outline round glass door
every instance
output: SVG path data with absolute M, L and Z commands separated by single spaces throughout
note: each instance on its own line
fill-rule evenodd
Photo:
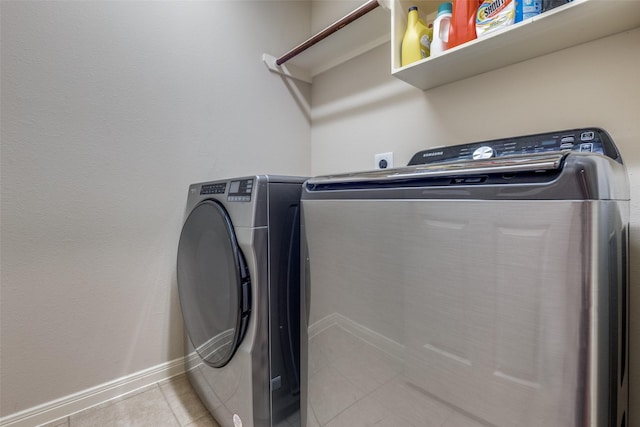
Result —
M 192 211 L 185 222 L 180 238 L 178 250 L 177 273 L 179 296 L 187 335 L 199 356 L 209 365 L 215 367 L 222 367 L 230 361 L 242 339 L 246 328 L 250 309 L 250 283 L 248 270 L 242 254 L 238 246 L 230 218 L 222 205 L 212 200 L 207 200 L 197 205 Z

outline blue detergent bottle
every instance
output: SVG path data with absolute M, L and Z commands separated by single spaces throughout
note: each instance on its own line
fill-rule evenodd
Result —
M 516 23 L 528 19 L 541 13 L 542 11 L 542 0 L 516 0 L 516 10 L 515 21 Z

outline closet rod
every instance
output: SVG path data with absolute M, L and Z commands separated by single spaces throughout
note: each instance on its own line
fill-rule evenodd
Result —
M 379 6 L 378 0 L 368 0 L 367 2 L 337 21 L 299 45 L 289 51 L 282 56 L 276 59 L 276 65 L 280 66 L 286 62 L 327 37 L 371 11 Z

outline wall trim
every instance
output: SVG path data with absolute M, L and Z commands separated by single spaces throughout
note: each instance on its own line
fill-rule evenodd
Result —
M 339 313 L 334 312 L 315 322 L 308 327 L 308 334 L 309 340 L 323 331 L 335 325 L 341 328 L 356 337 L 370 344 L 389 355 L 399 360 L 404 360 L 405 356 L 405 346 L 363 325 L 358 323 L 351 319 Z
M 308 338 L 310 339 L 314 337 L 323 331 L 331 327 L 331 326 L 338 325 L 341 319 L 345 319 L 347 318 L 335 312 L 334 312 L 315 322 L 308 326 Z
M 185 363 L 188 363 L 189 359 L 198 356 L 192 355 L 187 358 L 181 357 L 111 381 L 25 410 L 0 418 L 0 427 L 31 427 L 51 422 L 103 403 L 120 398 L 125 395 L 153 385 L 158 382 L 185 373 Z

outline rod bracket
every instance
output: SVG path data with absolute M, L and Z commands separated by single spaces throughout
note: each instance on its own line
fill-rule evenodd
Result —
M 276 73 L 283 76 L 304 82 L 308 83 L 312 83 L 312 77 L 310 72 L 301 68 L 290 65 L 283 64 L 281 65 L 277 65 L 276 60 L 278 59 L 273 56 L 268 54 L 263 54 L 262 59 L 269 71 Z

